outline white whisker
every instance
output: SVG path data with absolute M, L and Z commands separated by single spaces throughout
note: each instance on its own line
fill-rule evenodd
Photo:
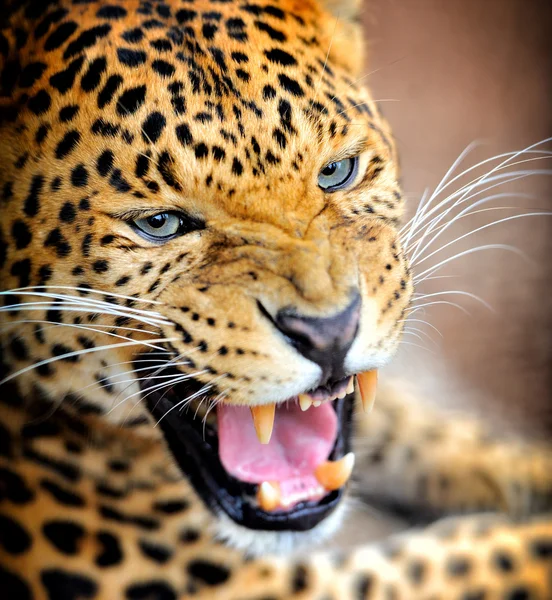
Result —
M 5 312 L 9 312 L 17 310 L 34 311 L 43 311 L 51 309 L 63 312 L 71 312 L 93 314 L 100 316 L 102 314 L 113 316 L 117 316 L 126 317 L 152 326 L 171 325 L 171 321 L 148 318 L 135 314 L 130 314 L 112 308 L 92 306 L 88 308 L 85 304 L 79 305 L 72 303 L 67 303 L 54 304 L 47 302 L 38 302 L 34 303 L 26 303 L 10 305 L 0 307 L 0 313 Z
M 425 274 L 431 273 L 452 261 L 467 255 L 486 250 L 497 249 L 508 250 L 524 258 L 527 258 L 525 254 L 518 249 L 512 246 L 503 244 L 490 244 L 488 245 L 480 246 L 466 250 L 444 260 L 420 273 L 415 277 L 415 281 L 419 283 L 420 278 L 423 278 Z
M 436 232 L 442 231 L 447 229 L 454 223 L 468 215 L 477 214 L 473 209 L 480 206 L 501 198 L 532 198 L 528 195 L 508 192 L 503 192 L 484 197 L 470 204 L 457 214 L 453 216 L 451 220 L 439 225 L 438 224 L 449 211 L 445 211 L 443 215 L 438 215 L 423 227 L 424 233 L 411 246 L 407 248 L 407 251 L 412 254 L 412 260 L 415 260 L 434 240 L 439 234 L 438 234 L 423 246 L 424 239 L 432 230 Z M 482 190 L 465 199 L 473 199 L 483 192 Z M 495 207 L 491 207 L 484 210 L 491 210 Z M 417 235 L 421 234 L 420 230 Z M 453 206 L 451 209 L 457 207 Z
M 144 367 L 137 369 L 130 369 L 126 371 L 119 372 L 115 374 L 100 378 L 84 387 L 78 389 L 75 393 L 81 394 L 85 390 L 107 381 L 112 381 L 118 385 L 126 383 L 137 383 L 141 381 L 146 381 L 152 379 L 156 379 L 174 377 L 174 374 L 166 375 L 158 375 L 142 377 L 137 377 L 130 379 L 120 380 L 119 377 L 126 375 L 152 369 L 150 367 Z M 189 366 L 189 363 L 185 362 L 181 362 L 177 363 L 174 363 L 174 366 Z M 113 367 L 114 365 L 109 364 L 109 367 Z M 132 361 L 127 361 L 127 363 L 132 363 Z M 123 363 L 115 363 L 118 364 L 125 364 Z
M 429 259 L 436 254 L 442 251 L 448 247 L 462 240 L 471 235 L 499 224 L 523 218 L 534 216 L 552 216 L 552 212 L 533 212 L 520 215 L 515 215 L 503 218 L 484 225 L 464 234 L 445 244 L 416 263 L 418 265 Z
M 187 355 L 191 354 L 199 349 L 197 347 L 191 350 L 186 353 L 186 356 L 182 353 L 173 357 L 169 360 L 164 360 L 163 364 L 159 365 L 151 374 L 151 379 L 169 367 L 179 365 L 189 366 L 189 361 L 183 363 L 179 362 L 182 359 L 186 360 Z M 129 385 L 119 392 L 119 393 L 113 400 L 112 404 L 114 404 L 111 410 L 115 409 L 120 405 L 124 403 L 129 398 L 125 397 L 121 402 L 116 402 L 129 388 L 133 387 L 135 380 L 133 380 Z M 177 377 L 184 374 L 172 374 L 172 377 Z
M 473 194 L 466 196 L 463 188 L 452 194 L 432 209 L 424 217 L 423 221 L 434 212 L 443 208 L 445 204 L 460 196 L 451 206 L 434 216 L 430 222 L 424 224 L 423 228 L 416 232 L 416 236 L 422 233 L 421 239 L 415 242 L 414 246 L 419 246 L 423 240 L 453 209 L 467 201 L 474 198 L 483 193 L 500 186 L 512 183 L 530 176 L 541 174 L 550 174 L 551 172 L 543 170 L 532 170 L 528 171 L 517 171 L 495 175 L 483 181 L 483 179 L 469 188 L 471 190 L 483 184 L 493 183 L 482 189 L 477 190 Z M 470 207 L 477 205 L 473 204 Z
M 360 106 L 366 104 L 366 101 L 362 101 L 346 108 L 338 113 L 337 114 L 336 116 L 339 116 L 358 106 Z M 400 99 L 390 98 L 382 98 L 384 99 L 379 99 L 373 100 L 371 101 L 375 104 L 385 102 L 400 102 Z
M 408 317 L 405 319 L 400 320 L 397 322 L 412 323 L 418 323 L 426 325 L 432 329 L 442 338 L 443 338 L 443 334 L 441 333 L 437 327 L 427 321 L 420 319 L 412 319 Z
M 411 220 L 407 223 L 408 227 L 406 239 L 404 240 L 403 245 L 405 249 L 409 247 L 410 240 L 417 228 L 417 224 L 425 212 L 427 207 L 429 206 L 430 197 L 429 194 L 429 188 L 426 188 L 422 196 L 415 213 Z M 398 234 L 402 236 L 402 228 Z
M 200 390 L 188 397 L 177 403 L 173 406 L 163 415 L 159 419 L 155 425 L 156 428 L 164 418 L 170 413 L 174 410 L 178 408 L 183 408 L 193 400 L 199 396 L 203 394 L 213 387 L 214 381 L 204 385 Z
M 111 408 L 107 414 L 109 414 L 119 406 L 136 396 L 140 396 L 141 401 L 153 393 L 165 387 L 173 387 L 182 381 L 202 375 L 209 371 L 204 370 L 189 374 L 175 375 L 172 380 L 159 383 L 144 389 L 142 389 L 126 397 L 120 402 Z
M 438 212 L 415 233 L 419 235 L 425 230 L 431 230 L 457 207 L 475 198 L 484 193 L 501 186 L 532 176 L 551 174 L 546 170 L 526 170 L 522 171 L 512 171 L 495 175 L 484 180 L 483 179 L 466 188 L 461 188 L 449 196 L 429 211 L 426 217 L 430 216 L 437 211 L 443 209 L 440 213 Z M 454 201 L 448 208 L 444 208 L 446 204 Z M 466 192 L 474 192 L 466 196 Z M 487 187 L 480 187 L 485 184 Z M 474 207 L 473 203 L 470 207 Z
M 399 345 L 402 346 L 412 346 L 423 350 L 428 352 L 432 354 L 434 354 L 434 352 L 425 346 L 411 342 L 403 340 L 400 340 Z
M 541 155 L 541 158 L 546 158 L 552 154 L 552 152 L 544 150 L 534 150 L 532 149 L 550 142 L 552 138 L 547 138 L 518 151 L 503 153 L 479 162 L 463 171 L 450 180 L 444 185 L 439 184 L 429 200 L 430 204 L 436 196 L 455 182 L 481 166 L 500 159 L 505 158 L 506 159 L 483 175 L 474 179 L 474 180 L 464 186 L 459 191 L 463 191 L 471 189 L 477 182 L 481 183 L 487 181 L 490 175 L 498 171 L 512 166 L 511 161 L 524 154 L 536 154 Z M 401 235 L 410 225 L 409 221 L 401 230 Z M 440 204 L 430 211 L 433 212 L 440 207 Z M 535 159 L 531 158 L 520 162 L 528 162 Z M 455 191 L 455 196 L 459 193 Z
M 413 329 L 405 329 L 402 333 L 402 335 L 411 335 L 415 337 L 421 341 L 423 343 L 427 340 L 436 345 L 437 345 L 435 341 L 427 333 L 427 332 L 422 332 L 426 335 L 426 339 L 419 334 L 423 331 L 419 329 L 411 330 Z
M 520 207 L 510 206 L 487 207 L 482 209 L 474 210 L 473 209 L 480 205 L 496 199 L 499 197 L 505 197 L 534 198 L 531 196 L 523 194 L 515 194 L 505 193 L 503 194 L 497 194 L 490 197 L 486 197 L 472 204 L 465 208 L 459 213 L 453 215 L 451 220 L 441 224 L 433 229 L 434 232 L 439 232 L 460 221 L 466 218 L 474 215 L 497 211 L 518 211 L 527 210 Z M 434 240 L 436 236 L 420 250 L 417 250 L 419 257 L 425 250 Z M 411 249 L 420 245 L 421 239 L 413 244 L 412 248 L 405 248 L 408 253 Z
M 460 290 L 446 290 L 428 294 L 424 294 L 414 300 L 413 301 L 412 305 L 415 306 L 415 302 L 419 300 L 424 300 L 428 298 L 436 297 L 446 295 L 460 295 L 468 297 L 473 299 L 479 302 L 485 306 L 489 311 L 494 312 L 494 309 L 484 300 L 478 296 L 472 293 Z
M 459 309 L 463 312 L 468 315 L 470 314 L 465 308 L 458 304 L 453 302 L 440 300 L 441 301 L 435 301 L 416 306 L 408 313 L 411 315 L 421 309 L 426 308 L 430 306 L 441 305 L 445 305 L 452 306 Z
M 0 292 L 0 295 L 7 294 L 22 294 L 24 292 L 31 292 L 34 290 L 42 290 L 37 293 L 45 293 L 44 290 L 52 290 L 56 289 L 69 290 L 90 294 L 92 293 L 101 294 L 105 296 L 118 298 L 136 302 L 159 305 L 163 305 L 162 302 L 153 300 L 138 298 L 115 293 L 111 291 L 101 290 L 93 288 L 69 286 L 52 286 L 31 286 L 7 290 Z M 72 297 L 79 299 L 78 295 Z
M 112 349 L 133 346 L 142 345 L 158 349 L 161 347 L 145 342 L 139 341 L 130 341 L 121 343 L 102 346 L 65 353 L 61 355 L 40 361 L 17 371 L 9 375 L 0 381 L 0 386 L 15 378 L 23 374 L 39 367 L 45 365 L 61 360 L 79 356 L 95 352 L 104 351 L 107 349 Z M 166 338 L 156 340 L 156 343 L 177 341 L 177 338 Z
M 38 329 L 43 332 L 56 327 L 65 327 L 83 329 L 96 333 L 104 335 L 109 335 L 109 332 L 102 331 L 102 329 L 115 329 L 118 331 L 127 331 L 154 335 L 158 335 L 159 331 L 154 331 L 143 329 L 134 328 L 122 326 L 104 325 L 98 324 L 90 325 L 86 325 L 71 323 L 58 323 L 53 321 L 36 319 L 25 319 L 19 320 L 11 321 L 0 328 L 0 331 L 4 331 L 10 329 L 13 325 L 32 324 L 38 324 L 49 325 Z M 129 340 L 132 338 L 124 338 Z
M 18 291 L 14 293 L 11 289 L 9 294 L 15 294 L 19 296 L 27 296 L 47 298 L 81 306 L 87 306 L 118 311 L 125 312 L 129 315 L 139 315 L 164 321 L 168 320 L 164 316 L 157 312 L 127 307 L 122 307 L 117 304 L 113 304 L 109 302 L 98 300 L 62 294 L 54 294 L 46 292 L 34 292 L 30 293 Z M 0 295 L 6 294 L 9 292 L 0 292 Z

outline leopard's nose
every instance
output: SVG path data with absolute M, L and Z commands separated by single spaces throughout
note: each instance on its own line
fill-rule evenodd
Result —
M 344 378 L 345 374 L 343 370 L 345 357 L 355 338 L 358 330 L 360 316 L 361 298 L 357 290 L 354 295 L 352 300 L 344 310 L 329 317 L 310 317 L 301 315 L 290 309 L 284 309 L 278 312 L 275 319 L 275 323 L 279 330 L 288 338 L 290 342 L 303 356 L 322 367 L 324 381 Z

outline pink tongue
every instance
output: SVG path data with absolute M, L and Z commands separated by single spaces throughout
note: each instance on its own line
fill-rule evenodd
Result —
M 304 413 L 294 401 L 277 407 L 273 432 L 269 444 L 263 445 L 257 440 L 250 408 L 218 404 L 218 415 L 219 458 L 229 474 L 242 481 L 253 483 L 260 483 L 264 481 L 282 481 L 300 476 L 311 475 L 316 467 L 327 459 L 333 447 L 337 434 L 337 416 L 330 403 L 326 403 L 317 408 L 312 407 Z

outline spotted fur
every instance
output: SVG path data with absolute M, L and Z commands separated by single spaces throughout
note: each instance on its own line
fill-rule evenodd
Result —
M 366 88 L 357 82 L 361 54 L 356 2 L 184 0 L 1 2 L 6 27 L 1 32 L 0 265 L 4 304 L 1 335 L 4 385 L 0 394 L 0 587 L 8 598 L 66 599 L 287 598 L 547 598 L 551 592 L 552 528 L 549 520 L 510 522 L 475 518 L 446 523 L 386 545 L 362 548 L 347 555 L 301 553 L 297 558 L 252 557 L 260 548 L 285 549 L 299 541 L 287 534 L 270 535 L 238 530 L 205 507 L 172 458 L 140 395 L 137 366 L 145 350 L 169 349 L 180 373 L 203 386 L 208 397 L 236 404 L 280 401 L 312 387 L 319 370 L 276 332 L 273 321 L 284 308 L 315 318 L 328 317 L 348 307 L 354 289 L 363 297 L 360 329 L 346 360 L 349 373 L 385 365 L 396 349 L 412 293 L 412 278 L 396 229 L 403 210 L 394 142 L 388 126 Z M 384 395 L 372 420 L 361 424 L 377 444 L 365 453 L 367 488 L 387 500 L 444 513 L 467 509 L 504 509 L 518 516 L 550 510 L 552 461 L 548 450 L 487 442 L 472 423 L 439 430 L 440 421 L 413 402 Z M 317 174 L 329 161 L 361 154 L 358 180 L 353 188 L 329 194 L 317 187 Z M 142 237 L 132 225 L 133 220 L 162 211 L 179 211 L 183 234 L 161 245 Z M 511 462 L 516 464 L 519 481 L 511 481 Z M 301 540 L 310 544 L 326 527 Z M 419 423 L 419 438 L 409 424 Z

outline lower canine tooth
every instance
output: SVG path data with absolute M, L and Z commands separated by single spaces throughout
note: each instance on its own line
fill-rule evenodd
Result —
M 346 393 L 347 395 L 353 393 L 354 391 L 354 377 L 351 377 L 348 384 L 346 391 Z
M 358 374 L 357 379 L 361 398 L 364 412 L 369 413 L 373 407 L 376 395 L 378 374 L 377 370 L 373 370 L 364 373 Z
M 278 482 L 262 482 L 258 489 L 257 496 L 257 502 L 261 509 L 267 512 L 275 510 L 280 504 L 281 491 Z
M 339 460 L 334 462 L 330 461 L 323 463 L 317 467 L 314 473 L 317 480 L 327 491 L 333 491 L 342 487 L 349 480 L 353 468 L 355 459 L 354 454 L 351 452 Z
M 313 403 L 309 396 L 305 394 L 299 394 L 298 398 L 300 407 L 303 412 L 309 409 Z
M 255 406 L 250 408 L 257 436 L 261 444 L 268 444 L 272 434 L 274 423 L 276 404 L 266 404 L 268 405 Z

